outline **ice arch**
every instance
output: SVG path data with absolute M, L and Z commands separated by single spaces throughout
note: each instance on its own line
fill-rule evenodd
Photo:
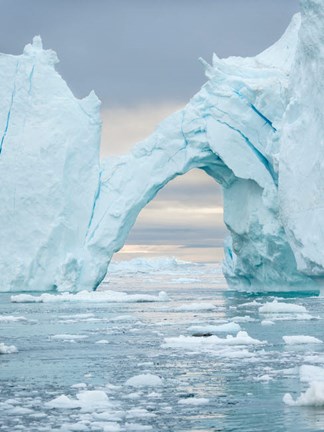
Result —
M 202 169 L 222 186 L 224 193 L 224 221 L 230 233 L 225 249 L 224 273 L 229 282 L 245 289 L 264 290 L 284 289 L 292 285 L 309 283 L 308 278 L 297 271 L 296 262 L 280 219 L 278 204 L 278 175 L 277 156 L 279 148 L 278 128 L 287 103 L 283 96 L 296 46 L 297 29 L 301 23 L 297 15 L 281 40 L 275 45 L 255 58 L 249 59 L 233 58 L 223 61 L 214 56 L 212 67 L 206 64 L 206 72 L 209 80 L 185 108 L 162 122 L 153 135 L 135 147 L 130 155 L 106 161 L 102 166 L 100 187 L 86 241 L 86 260 L 79 284 L 86 286 L 100 282 L 106 273 L 107 266 L 113 254 L 122 247 L 140 211 L 156 194 L 166 184 L 175 177 L 195 168 Z
M 323 98 L 322 86 L 312 84 L 322 82 L 324 4 L 318 0 L 302 0 L 302 21 L 297 14 L 281 40 L 255 58 L 230 58 L 221 60 L 214 56 L 212 65 L 205 64 L 208 81 L 184 109 L 167 118 L 148 139 L 137 145 L 129 155 L 99 163 L 100 119 L 98 98 L 92 93 L 84 100 L 77 100 L 54 68 L 57 58 L 54 52 L 42 50 L 40 38 L 35 38 L 32 45 L 27 45 L 22 56 L 0 55 L 0 62 L 0 245 L 0 291 L 43 290 L 69 290 L 96 289 L 104 277 L 112 255 L 121 248 L 139 212 L 167 182 L 193 168 L 203 169 L 222 186 L 224 193 L 224 220 L 230 235 L 225 250 L 224 273 L 230 283 L 244 289 L 269 290 L 310 285 L 324 276 L 323 231 L 321 223 L 323 212 L 322 198 L 323 170 L 320 161 L 323 151 L 321 102 Z M 311 228 L 305 229 L 309 219 Z

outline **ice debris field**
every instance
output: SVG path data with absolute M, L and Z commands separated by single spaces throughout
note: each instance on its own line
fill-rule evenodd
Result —
M 296 432 L 319 431 L 324 429 L 324 370 L 323 297 L 313 297 L 293 293 L 268 296 L 238 292 L 228 289 L 219 264 L 195 264 L 163 258 L 141 261 L 140 272 L 136 268 L 137 260 L 111 264 L 116 268 L 123 266 L 123 273 L 113 272 L 98 291 L 70 294 L 0 294 L 0 320 L 1 330 L 0 359 L 0 429 L 4 431 L 22 430 L 33 431 L 179 431 Z M 183 278 L 196 282 L 182 283 Z M 161 288 L 166 294 L 158 294 Z

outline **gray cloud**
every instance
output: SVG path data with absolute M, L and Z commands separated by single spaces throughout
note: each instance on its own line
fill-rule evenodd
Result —
M 293 13 L 298 10 L 298 0 L 109 0 L 0 0 L 1 14 L 0 39 L 0 51 L 19 54 L 36 33 L 42 35 L 45 47 L 56 49 L 61 60 L 59 69 L 77 96 L 85 96 L 91 89 L 95 90 L 106 105 L 136 105 L 142 102 L 183 101 L 193 95 L 204 81 L 203 70 L 197 59 L 200 55 L 208 61 L 215 50 L 220 56 L 237 55 L 254 55 L 274 42 L 284 31 Z

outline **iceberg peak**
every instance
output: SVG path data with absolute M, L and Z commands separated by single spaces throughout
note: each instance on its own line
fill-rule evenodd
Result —
M 50 65 L 54 65 L 58 63 L 59 61 L 56 52 L 50 49 L 48 50 L 44 50 L 43 47 L 42 40 L 40 35 L 36 35 L 38 36 L 34 36 L 32 43 L 25 46 L 24 51 L 23 50 L 24 55 L 37 59 L 39 61 L 46 63 Z

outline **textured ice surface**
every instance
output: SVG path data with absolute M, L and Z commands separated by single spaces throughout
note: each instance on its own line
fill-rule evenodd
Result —
M 99 163 L 100 124 L 98 100 L 93 92 L 83 100 L 76 99 L 54 67 L 57 57 L 53 51 L 44 51 L 38 37 L 18 56 L 0 55 L 0 168 L 1 174 L 0 243 L 5 246 L 0 249 L 0 291 L 78 291 L 96 289 L 105 277 L 108 265 L 114 253 L 122 247 L 139 212 L 169 180 L 194 168 L 202 169 L 222 186 L 224 195 L 224 220 L 230 235 L 225 246 L 224 274 L 230 284 L 244 290 L 273 291 L 316 289 L 324 273 L 323 185 L 324 181 L 322 158 L 324 152 L 323 129 L 323 42 L 324 3 L 319 0 L 301 0 L 301 14 L 295 16 L 283 37 L 271 47 L 253 58 L 232 57 L 220 60 L 215 54 L 211 65 L 205 64 L 208 81 L 183 109 L 168 117 L 149 138 L 135 146 L 130 154 Z M 137 261 L 139 271 L 144 267 Z

